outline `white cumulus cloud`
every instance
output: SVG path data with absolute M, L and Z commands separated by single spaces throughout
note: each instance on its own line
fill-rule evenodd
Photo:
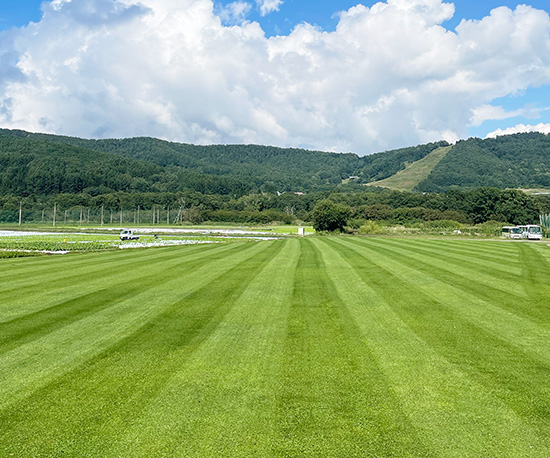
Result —
M 258 6 L 260 10 L 260 14 L 263 16 L 276 11 L 279 11 L 280 7 L 283 3 L 283 0 L 256 0 L 257 6 Z
M 519 116 L 532 119 L 540 117 L 540 109 L 534 106 L 526 106 L 526 107 L 514 110 L 507 110 L 501 106 L 498 106 L 487 104 L 474 108 L 472 111 L 471 126 L 479 126 L 489 120 L 501 120 L 508 119 Z
M 339 14 L 337 29 L 329 33 L 306 23 L 298 26 L 288 36 L 266 37 L 258 23 L 245 21 L 247 2 L 237 1 L 227 6 L 231 19 L 223 19 L 210 0 L 57 0 L 43 5 L 44 15 L 39 22 L 0 35 L 0 126 L 86 137 L 122 137 L 147 135 L 191 143 L 255 143 L 352 152 L 362 154 L 446 138 L 452 140 L 464 137 L 470 124 L 510 115 L 499 107 L 491 107 L 492 100 L 550 82 L 550 20 L 547 13 L 522 5 L 513 10 L 502 6 L 480 21 L 464 21 L 452 32 L 440 25 L 454 14 L 453 4 L 439 0 L 387 0 L 368 8 L 360 4 Z M 261 2 L 260 8 L 278 8 L 282 2 Z
M 494 131 L 487 134 L 486 138 L 495 138 L 499 136 L 511 135 L 521 133 L 537 132 L 545 134 L 550 134 L 550 124 L 540 123 L 536 125 L 531 125 L 519 124 L 513 127 L 508 128 L 504 129 L 498 129 Z
M 251 4 L 245 1 L 235 1 L 227 4 L 219 9 L 218 14 L 222 20 L 226 24 L 239 24 L 245 21 L 246 18 L 252 8 Z

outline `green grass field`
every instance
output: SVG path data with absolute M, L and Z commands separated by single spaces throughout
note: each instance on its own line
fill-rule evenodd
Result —
M 455 240 L 314 237 L 263 242 L 243 242 L 0 260 L 0 457 L 33 457 L 550 457 L 550 249 L 543 243 Z

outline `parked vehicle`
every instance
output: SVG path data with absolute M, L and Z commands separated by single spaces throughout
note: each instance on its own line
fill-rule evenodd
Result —
M 523 237 L 523 232 L 521 228 L 516 226 L 504 226 L 502 229 L 502 236 L 507 238 L 516 239 L 522 239 Z
M 524 233 L 525 237 L 529 240 L 541 240 L 543 236 L 541 227 L 538 225 L 528 225 L 526 226 L 526 230 Z
M 132 230 L 123 230 L 120 234 L 120 238 L 122 241 L 135 240 L 139 240 L 139 235 L 134 234 Z

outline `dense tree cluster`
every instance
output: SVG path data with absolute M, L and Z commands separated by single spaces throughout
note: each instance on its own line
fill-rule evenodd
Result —
M 443 193 L 414 193 L 384 190 L 369 187 L 360 191 L 340 190 L 316 192 L 300 195 L 293 193 L 284 193 L 280 195 L 266 193 L 245 195 L 238 197 L 225 195 L 207 194 L 189 190 L 178 192 L 122 192 L 94 195 L 87 193 L 72 194 L 64 193 L 49 196 L 31 195 L 24 197 L 13 195 L 0 196 L 0 222 L 17 222 L 19 206 L 30 216 L 31 212 L 51 211 L 55 203 L 57 210 L 93 209 L 96 213 L 101 207 L 105 211 L 130 211 L 138 209 L 160 209 L 171 212 L 172 218 L 177 213 L 181 213 L 181 220 L 197 223 L 205 221 L 221 222 L 256 223 L 308 221 L 315 222 L 324 206 L 335 211 L 338 223 L 335 228 L 318 226 L 320 230 L 333 230 L 342 228 L 342 218 L 346 219 L 385 221 L 396 224 L 443 220 L 451 220 L 460 223 L 477 224 L 492 220 L 515 224 L 537 223 L 539 214 L 550 214 L 550 198 L 546 196 L 530 196 L 520 191 L 484 187 L 466 191 L 454 190 Z M 323 203 L 316 212 L 315 207 Z

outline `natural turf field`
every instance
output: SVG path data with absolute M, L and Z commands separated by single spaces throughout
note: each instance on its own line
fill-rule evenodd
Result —
M 494 241 L 320 237 L 312 238 L 54 256 L 0 260 L 0 456 L 31 457 L 471 457 L 550 457 L 550 249 L 544 243 L 510 243 Z

